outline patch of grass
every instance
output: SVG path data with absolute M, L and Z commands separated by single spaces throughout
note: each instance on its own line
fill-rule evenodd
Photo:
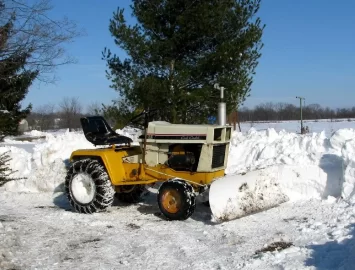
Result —
M 248 190 L 248 186 L 247 183 L 243 183 L 239 188 L 240 193 L 241 192 L 246 190 L 247 188 Z
M 47 209 L 45 208 L 52 209 L 56 209 L 59 207 L 55 206 L 36 206 L 33 208 L 43 209 Z
M 87 244 L 94 243 L 101 241 L 103 239 L 97 238 L 94 238 L 90 239 L 84 240 L 80 242 L 73 242 L 68 244 L 69 248 L 74 250 L 79 248 L 83 248 L 83 245 Z
M 259 254 L 263 253 L 268 252 L 280 251 L 288 248 L 294 245 L 290 242 L 286 242 L 280 241 L 282 242 L 276 242 L 272 243 L 269 245 L 261 249 L 256 251 L 255 254 Z
M 127 224 L 127 227 L 133 229 L 139 229 L 140 227 L 141 226 L 131 223 Z
M 11 216 L 4 215 L 0 215 L 0 222 L 13 222 L 16 220 L 10 217 Z
M 99 238 L 92 238 L 94 239 L 90 239 L 82 241 L 83 244 L 91 243 L 94 242 L 98 242 L 102 240 Z
M 299 223 L 304 223 L 308 221 L 308 218 L 306 217 L 301 218 L 291 217 L 292 218 L 287 218 L 283 219 L 284 222 L 288 222 L 295 221 Z

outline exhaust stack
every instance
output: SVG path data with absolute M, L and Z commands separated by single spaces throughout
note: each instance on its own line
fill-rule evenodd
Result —
M 225 88 L 224 87 L 220 87 L 219 84 L 215 84 L 214 87 L 216 89 L 220 90 L 221 92 L 220 96 L 221 100 L 222 101 L 218 103 L 218 125 L 226 126 L 226 104 L 224 101 L 224 92 Z
M 226 103 L 222 102 L 221 101 L 218 105 L 218 124 L 224 126 L 226 125 Z

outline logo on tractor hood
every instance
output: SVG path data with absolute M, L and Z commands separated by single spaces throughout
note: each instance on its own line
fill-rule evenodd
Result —
M 149 134 L 146 136 L 150 139 L 163 140 L 173 140 L 171 139 L 178 140 L 206 140 L 206 134 Z

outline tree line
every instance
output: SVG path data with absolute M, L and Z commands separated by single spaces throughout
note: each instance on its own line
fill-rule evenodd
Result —
M 242 108 L 238 110 L 239 122 L 251 121 L 277 121 L 296 120 L 300 120 L 300 107 L 293 104 L 287 103 L 275 103 L 269 102 L 260 104 L 251 109 L 246 107 L 242 107 Z M 355 106 L 351 108 L 340 108 L 334 109 L 327 107 L 322 106 L 318 104 L 310 104 L 302 107 L 302 113 L 303 119 L 307 120 L 328 119 L 355 118 Z
M 130 119 L 128 116 L 120 122 L 115 119 L 110 118 L 110 114 L 105 111 L 105 106 L 95 103 L 90 104 L 86 107 L 81 104 L 78 98 L 71 97 L 67 97 L 57 104 L 48 104 L 39 106 L 34 108 L 27 118 L 30 129 L 42 131 L 61 129 L 77 130 L 81 129 L 80 118 L 92 115 L 102 115 L 112 124 L 114 128 L 122 128 Z M 239 122 L 268 121 L 275 121 L 300 120 L 300 107 L 289 103 L 262 103 L 253 108 L 243 107 L 238 110 Z M 355 118 L 355 106 L 350 108 L 342 108 L 332 109 L 328 107 L 324 107 L 318 104 L 310 104 L 303 107 L 303 120 L 331 119 L 344 119 Z
M 97 103 L 92 103 L 85 107 L 83 105 L 77 97 L 65 97 L 57 104 L 50 104 L 41 105 L 37 107 L 33 108 L 32 112 L 28 115 L 26 119 L 30 130 L 46 131 L 60 129 L 68 129 L 71 131 L 81 129 L 80 118 L 91 115 L 101 115 L 101 106 Z

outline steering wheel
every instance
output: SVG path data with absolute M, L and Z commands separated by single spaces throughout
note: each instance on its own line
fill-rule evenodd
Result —
M 148 126 L 148 124 L 158 112 L 158 109 L 144 109 L 141 113 L 137 115 L 130 119 L 128 125 L 137 127 L 142 128 L 147 128 Z

